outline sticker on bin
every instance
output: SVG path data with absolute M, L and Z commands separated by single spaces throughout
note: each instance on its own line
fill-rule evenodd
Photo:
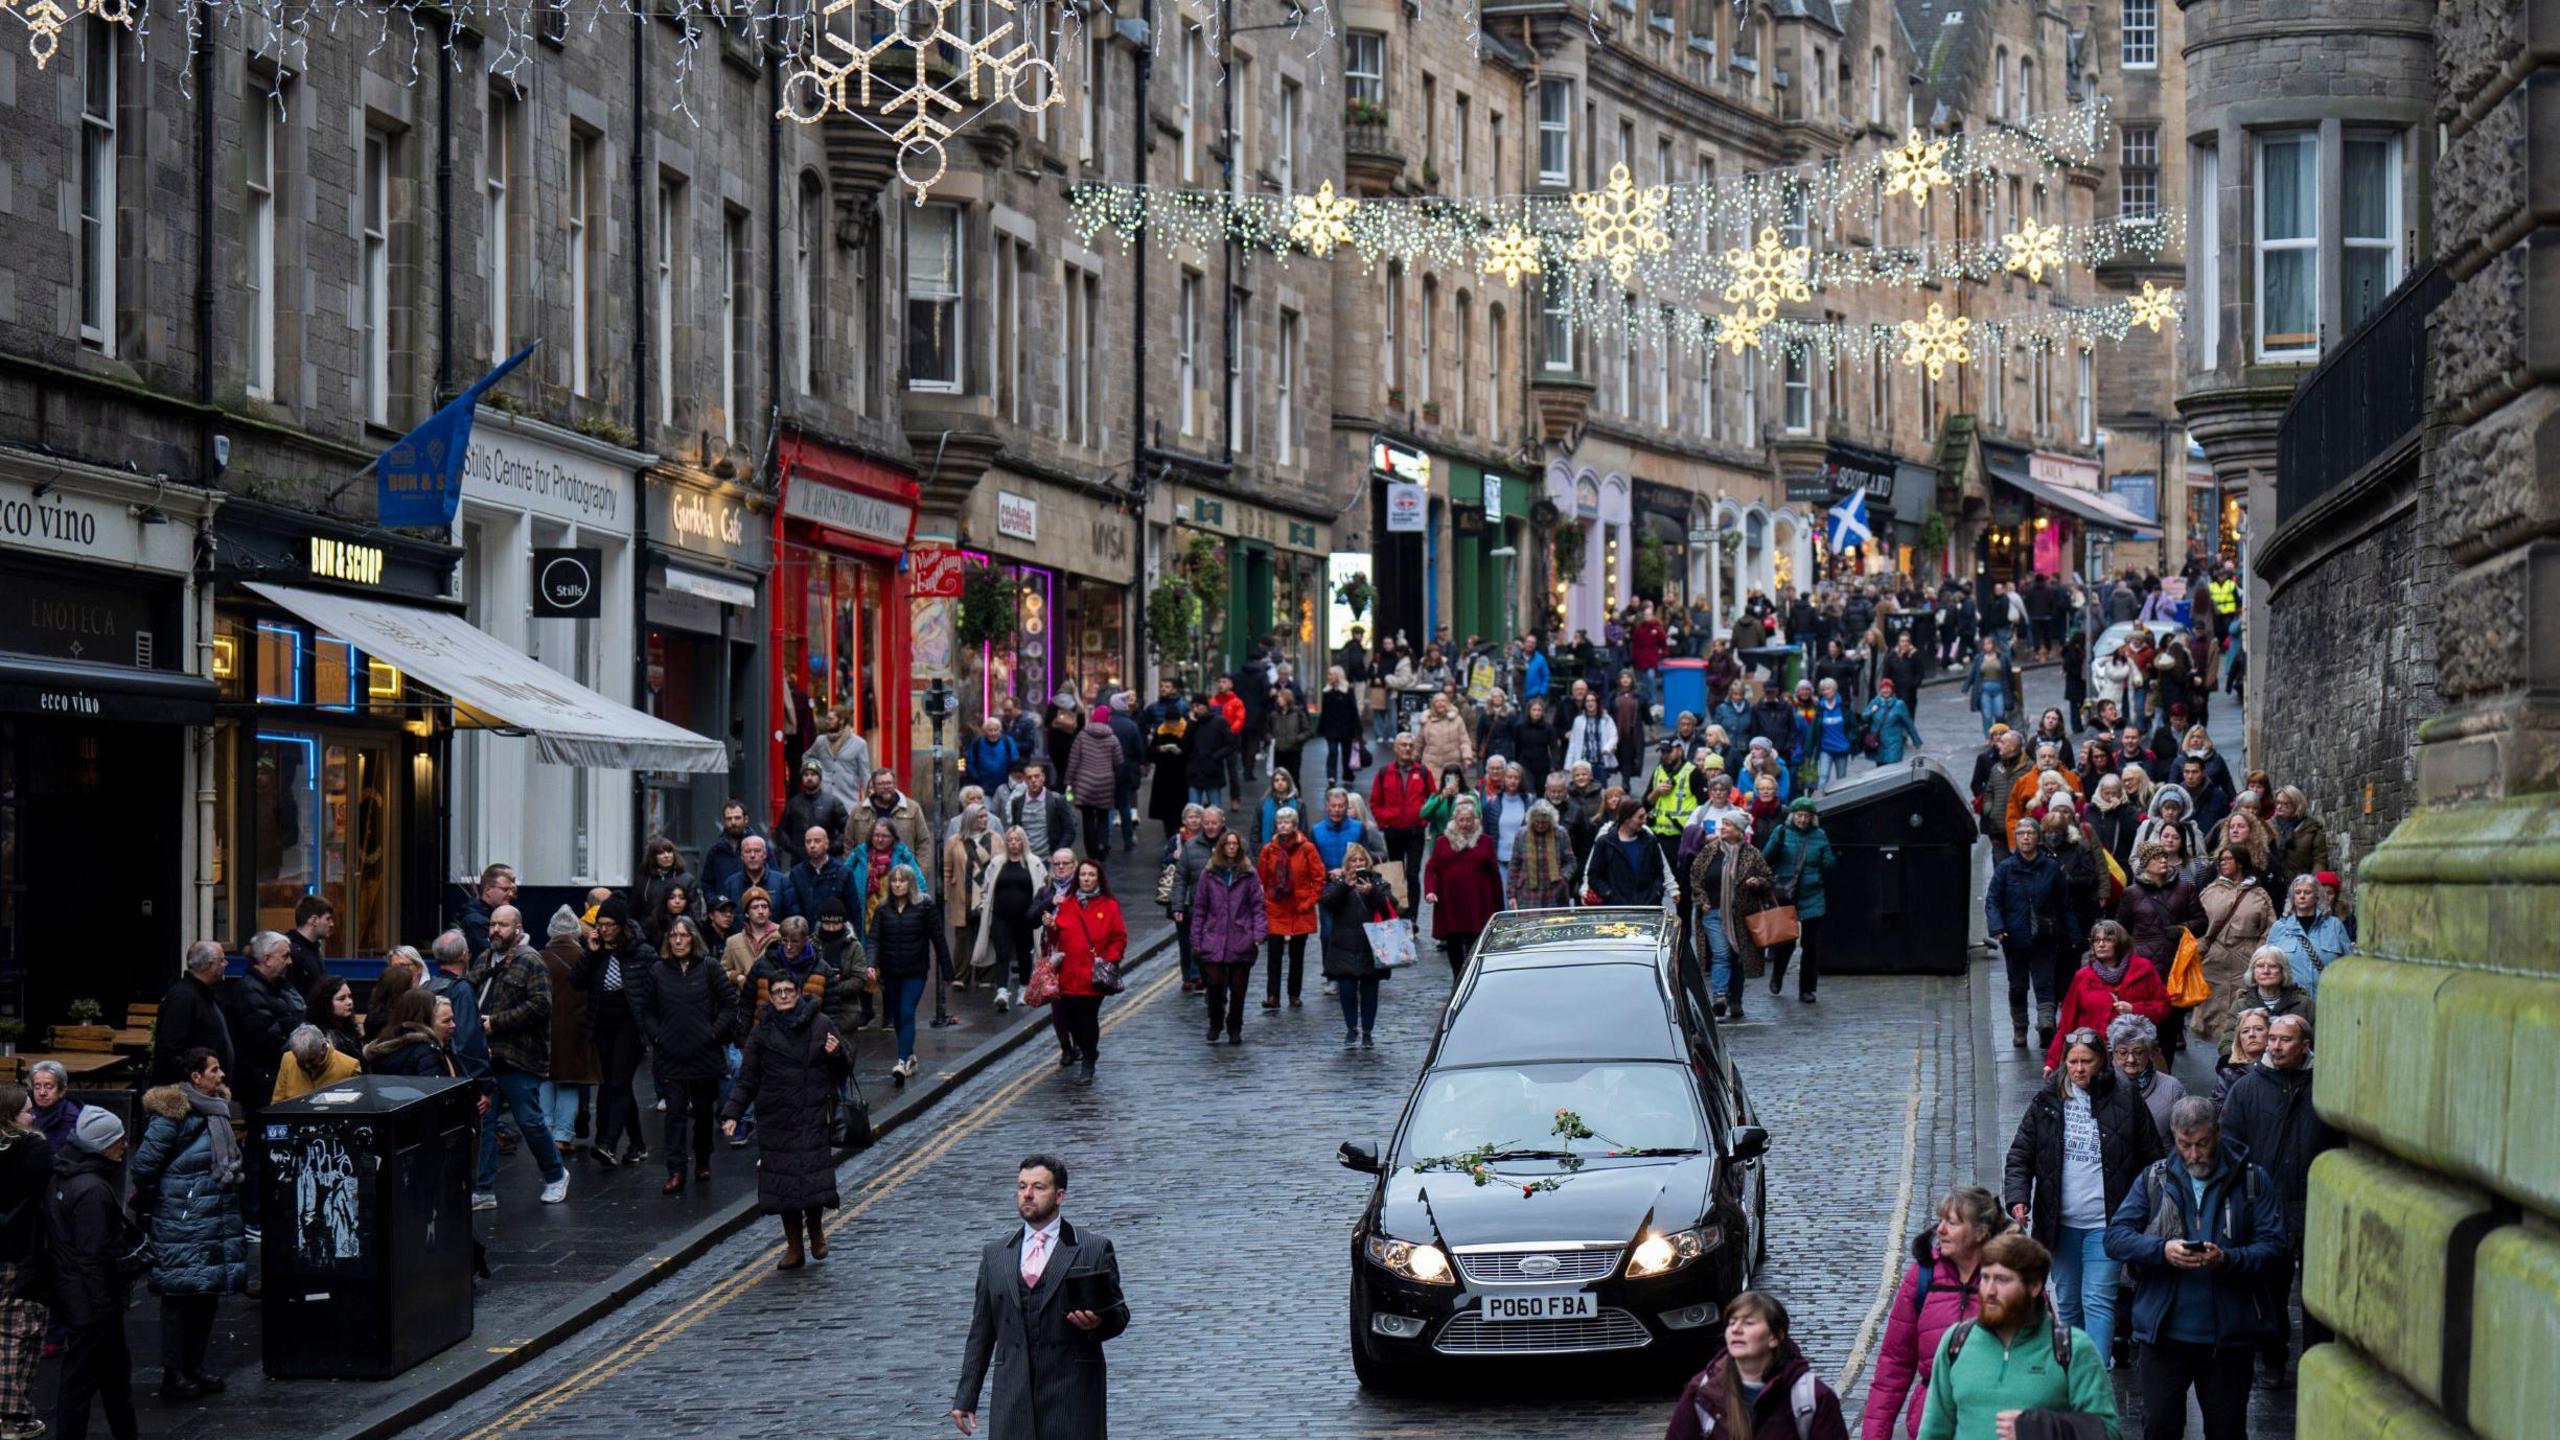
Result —
M 315 1104 L 329 1105 L 351 1103 L 359 1101 L 364 1097 L 361 1091 L 332 1090 L 317 1093 L 309 1097 Z

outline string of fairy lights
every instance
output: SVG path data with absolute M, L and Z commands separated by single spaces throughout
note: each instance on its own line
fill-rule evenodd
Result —
M 1899 343 L 1907 363 L 1936 373 L 1970 361 L 1972 348 L 2120 339 L 2137 325 L 2155 332 L 2178 319 L 2177 294 L 2146 282 L 2140 294 L 2092 306 L 2051 305 L 1993 317 L 1951 316 L 1935 305 L 1928 319 L 1882 322 L 1781 315 L 1821 293 L 1983 281 L 2016 274 L 2035 284 L 2070 267 L 2158 259 L 2182 234 L 2176 217 L 2115 217 L 2079 226 L 2019 213 L 1997 238 L 1938 239 L 1932 209 L 2007 183 L 2058 187 L 2066 170 L 2096 158 L 2109 135 L 2103 100 L 2009 126 L 1940 138 L 1911 133 L 1900 146 L 1844 164 L 1833 162 L 1640 187 L 1621 163 L 1598 190 L 1485 197 L 1438 195 L 1355 197 L 1324 179 L 1312 194 L 1241 194 L 1207 187 L 1083 185 L 1071 192 L 1071 222 L 1088 239 L 1111 231 L 1126 245 L 1196 249 L 1234 243 L 1280 257 L 1352 254 L 1368 267 L 1386 263 L 1475 269 L 1491 282 L 1531 291 L 1539 308 L 1600 333 L 1624 333 L 1661 346 L 1723 345 L 1737 352 L 1771 342 L 1829 365 Z M 1904 243 L 1881 243 L 1891 221 L 1910 234 Z M 1987 238 L 1993 209 L 1980 209 Z

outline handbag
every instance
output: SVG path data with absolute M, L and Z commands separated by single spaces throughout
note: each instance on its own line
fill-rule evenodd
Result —
M 2182 1009 L 2193 1008 L 2211 997 L 2211 984 L 2201 972 L 2202 949 L 2214 943 L 2223 928 L 2236 916 L 2239 906 L 2236 899 L 2221 921 L 2210 924 L 2201 942 L 2181 925 L 2178 952 L 2172 963 L 2166 986 L 2172 1007 Z
M 1119 960 L 1106 958 L 1095 952 L 1091 961 L 1092 985 L 1099 994 L 1119 994 L 1124 988 Z M 1059 914 L 1075 913 L 1089 953 L 1094 950 L 1089 933 L 1085 929 L 1080 908 L 1061 905 Z
M 1412 930 L 1400 919 L 1364 922 L 1362 929 L 1370 944 L 1376 962 L 1381 969 L 1397 969 L 1414 963 L 1417 953 Z
M 1021 1002 L 1027 1006 L 1036 1007 L 1049 1005 L 1059 992 L 1059 974 L 1063 955 L 1053 948 L 1046 950 L 1035 960 L 1030 977 L 1020 989 Z
M 1795 865 L 1783 882 L 1773 882 L 1773 895 L 1776 905 L 1792 909 L 1795 905 L 1802 874 L 1809 857 L 1810 847 L 1809 842 L 1799 850 Z
M 1756 945 L 1764 949 L 1793 943 L 1800 937 L 1801 927 L 1797 906 L 1789 903 L 1769 906 L 1745 916 L 1744 925 Z

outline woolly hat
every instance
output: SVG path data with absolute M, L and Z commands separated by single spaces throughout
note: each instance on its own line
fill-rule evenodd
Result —
M 103 1152 L 126 1137 L 126 1127 L 121 1118 L 102 1105 L 85 1106 L 73 1128 L 72 1141 L 82 1149 L 94 1153 Z
M 1813 813 L 1818 811 L 1817 803 L 1813 798 L 1800 796 L 1792 800 L 1788 807 L 1790 813 L 1802 812 Z
M 583 926 L 578 914 L 564 903 L 555 912 L 548 922 L 546 933 L 549 938 L 556 939 L 579 934 Z
M 597 921 L 611 920 L 627 928 L 632 922 L 632 914 L 629 902 L 625 897 L 618 894 L 609 896 L 597 906 Z

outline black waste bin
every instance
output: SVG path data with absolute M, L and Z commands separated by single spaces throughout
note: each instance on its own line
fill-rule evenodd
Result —
M 1835 852 L 1835 863 L 1825 877 L 1822 968 L 1829 974 L 1959 974 L 1968 965 L 1973 845 L 1978 835 L 1966 797 L 1944 768 L 1930 759 L 1917 758 L 1862 774 L 1817 797 L 1817 814 Z
M 477 1153 L 475 1087 L 462 1080 L 365 1075 L 263 1110 L 258 1139 L 265 1152 L 262 1327 L 266 1373 L 277 1378 L 379 1379 L 395 1375 L 467 1337 L 473 1326 L 474 1238 L 469 1194 Z

